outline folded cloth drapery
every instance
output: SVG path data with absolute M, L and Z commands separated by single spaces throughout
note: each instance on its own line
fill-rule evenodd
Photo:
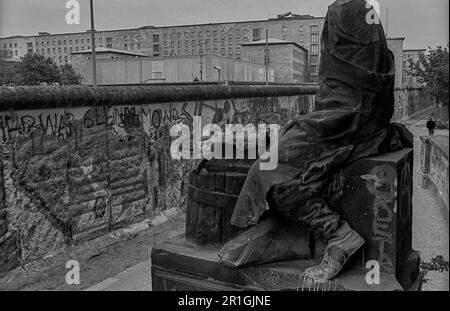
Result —
M 287 217 L 296 220 L 305 215 L 305 209 L 310 201 L 318 198 L 332 176 L 340 169 L 361 158 L 396 150 L 412 146 L 412 136 L 407 129 L 398 124 L 389 124 L 394 110 L 394 95 L 395 65 L 393 53 L 389 50 L 382 25 L 368 22 L 366 17 L 370 10 L 366 6 L 366 0 L 338 0 L 329 7 L 321 39 L 320 86 L 315 103 L 315 112 L 295 118 L 284 127 L 278 142 L 279 155 L 278 167 L 271 171 L 262 171 L 259 166 L 260 160 L 256 161 L 250 170 L 237 202 L 231 221 L 233 225 L 244 228 L 258 223 L 261 215 L 270 208 L 277 210 Z

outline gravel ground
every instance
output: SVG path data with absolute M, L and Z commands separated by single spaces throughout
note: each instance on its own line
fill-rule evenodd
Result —
M 154 245 L 171 238 L 184 233 L 184 214 L 180 213 L 164 223 L 150 228 L 137 234 L 133 234 L 126 236 L 111 238 L 108 237 L 107 242 L 103 241 L 89 242 L 74 248 L 68 253 L 59 256 L 53 260 L 50 268 L 45 269 L 17 269 L 4 278 L 0 280 L 0 290 L 23 290 L 27 291 L 46 290 L 78 291 L 87 289 L 107 279 L 112 278 L 127 270 L 148 260 L 151 255 L 151 250 Z M 65 266 L 68 259 L 73 259 L 79 261 L 80 265 L 80 285 L 67 285 L 65 280 L 66 274 L 69 270 Z

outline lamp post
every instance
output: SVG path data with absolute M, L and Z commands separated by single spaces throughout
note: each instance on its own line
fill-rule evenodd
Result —
M 97 88 L 97 79 L 96 60 L 96 56 L 95 37 L 95 30 L 94 17 L 94 13 L 93 0 L 90 0 L 90 9 L 91 29 L 91 37 L 92 57 L 92 72 L 93 86 Z
M 219 66 L 215 66 L 214 69 L 218 71 L 218 82 L 221 83 L 221 72 L 222 68 Z
M 265 77 L 266 85 L 270 84 L 269 83 L 269 75 L 270 57 L 269 40 L 268 35 L 269 37 L 269 32 L 267 28 L 266 31 L 266 39 L 264 55 L 265 71 Z

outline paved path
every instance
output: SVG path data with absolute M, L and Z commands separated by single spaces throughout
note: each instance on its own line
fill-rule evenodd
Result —
M 149 259 L 138 264 L 122 272 L 113 278 L 109 278 L 102 282 L 86 290 L 88 291 L 152 291 L 151 278 L 151 260 Z
M 423 114 L 419 114 L 414 118 L 405 122 L 415 137 L 414 193 L 413 206 L 414 210 L 413 221 L 413 248 L 421 252 L 422 260 L 429 261 L 434 257 L 441 255 L 448 260 L 449 248 L 449 236 L 448 227 L 443 218 L 436 202 L 429 192 L 421 188 L 418 180 L 419 174 L 418 174 L 420 154 L 420 136 L 427 135 L 427 131 L 424 117 L 429 116 L 428 112 Z M 112 278 L 110 278 L 95 286 L 88 290 L 98 290 L 111 291 L 118 290 L 122 291 L 145 290 L 151 290 L 151 276 L 150 271 L 151 261 L 148 259 L 131 268 L 124 271 Z M 430 272 L 427 276 L 428 282 L 423 286 L 423 290 L 449 290 L 449 273 Z M 448 131 L 437 131 L 436 135 L 448 135 Z
M 419 172 L 420 166 L 420 136 L 424 136 L 428 135 L 428 131 L 425 126 L 427 119 L 416 120 L 417 123 L 413 123 L 409 125 L 409 129 L 414 135 L 414 186 L 413 209 L 413 248 L 420 252 L 422 261 L 428 262 L 435 257 L 441 255 L 447 260 L 449 259 L 449 228 L 434 198 L 431 193 L 420 186 L 420 176 Z M 423 291 L 434 290 L 449 290 L 449 273 L 429 272 L 426 277 L 429 281 L 423 285 Z M 436 135 L 449 135 L 449 131 L 436 130 Z

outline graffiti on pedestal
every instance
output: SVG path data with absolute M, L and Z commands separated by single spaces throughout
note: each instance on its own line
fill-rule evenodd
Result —
M 372 169 L 369 174 L 360 177 L 365 180 L 369 192 L 375 196 L 373 207 L 373 215 L 372 228 L 375 240 L 377 241 L 379 246 L 378 251 L 378 256 L 377 260 L 380 264 L 384 272 L 391 273 L 394 268 L 394 264 L 387 250 L 394 242 L 394 237 L 392 233 L 391 226 L 393 222 L 395 213 L 397 212 L 396 200 L 397 194 L 397 181 L 395 169 L 391 166 L 387 165 L 380 165 Z

